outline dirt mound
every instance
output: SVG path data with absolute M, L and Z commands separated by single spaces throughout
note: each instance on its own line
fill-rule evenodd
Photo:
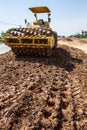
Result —
M 70 41 L 68 42 L 74 41 L 70 38 L 64 38 L 61 40 L 66 41 Z
M 87 117 L 86 119 L 87 113 L 87 55 L 81 52 L 80 50 L 71 48 L 70 47 L 62 46 L 64 47 L 60 47 L 54 51 L 51 57 L 15 57 L 15 56 L 11 51 L 5 54 L 0 56 L 0 76 L 1 74 L 0 83 L 0 129 L 3 130 L 82 130 L 86 130 L 87 128 Z
M 87 54 L 87 43 L 86 42 L 87 40 L 85 39 L 74 38 L 72 39 L 73 41 L 72 42 L 64 41 L 62 39 L 59 41 L 58 42 L 59 45 L 65 45 L 70 47 L 77 48 L 81 50 Z
M 83 43 L 81 44 L 86 43 L 87 45 L 87 39 L 80 39 L 79 42 Z

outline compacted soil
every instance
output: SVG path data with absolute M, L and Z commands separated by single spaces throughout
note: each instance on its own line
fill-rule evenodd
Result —
M 23 56 L 17 57 L 10 51 L 7 53 L 0 55 L 0 130 L 87 130 L 87 54 L 86 54 L 81 51 L 80 50 L 65 46 L 59 46 L 53 53 L 51 57 L 47 57 Z

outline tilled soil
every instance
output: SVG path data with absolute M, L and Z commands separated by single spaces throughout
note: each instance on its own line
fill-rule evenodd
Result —
M 15 56 L 11 51 L 2 55 L 0 55 L 0 130 L 87 130 L 87 54 L 85 54 L 79 50 L 75 49 L 65 46 L 60 47 L 56 49 L 53 53 L 51 57 L 34 57 L 36 56 L 28 57 L 30 56 L 25 57 L 21 56 L 22 57 L 15 57 Z

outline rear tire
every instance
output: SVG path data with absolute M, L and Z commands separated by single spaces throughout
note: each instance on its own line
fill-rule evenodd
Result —
M 57 47 L 57 33 L 56 32 L 52 32 L 54 33 L 54 45 L 53 49 L 56 49 Z

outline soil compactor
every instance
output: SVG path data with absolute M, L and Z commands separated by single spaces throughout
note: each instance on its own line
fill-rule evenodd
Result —
M 26 27 L 24 28 L 14 28 L 10 29 L 9 34 L 9 35 L 5 37 L 5 44 L 10 47 L 11 47 L 12 51 L 17 55 L 37 55 L 50 56 L 51 54 L 53 49 L 56 49 L 57 45 L 57 33 L 50 28 L 50 20 L 51 22 L 50 16 L 51 12 L 48 7 L 33 7 L 28 9 L 33 12 L 36 19 L 37 20 L 33 22 L 33 25 L 29 24 L 25 18 Z M 40 13 L 47 13 L 48 15 L 48 19 L 49 20 L 45 21 L 42 19 L 37 19 L 37 14 L 39 14 Z

